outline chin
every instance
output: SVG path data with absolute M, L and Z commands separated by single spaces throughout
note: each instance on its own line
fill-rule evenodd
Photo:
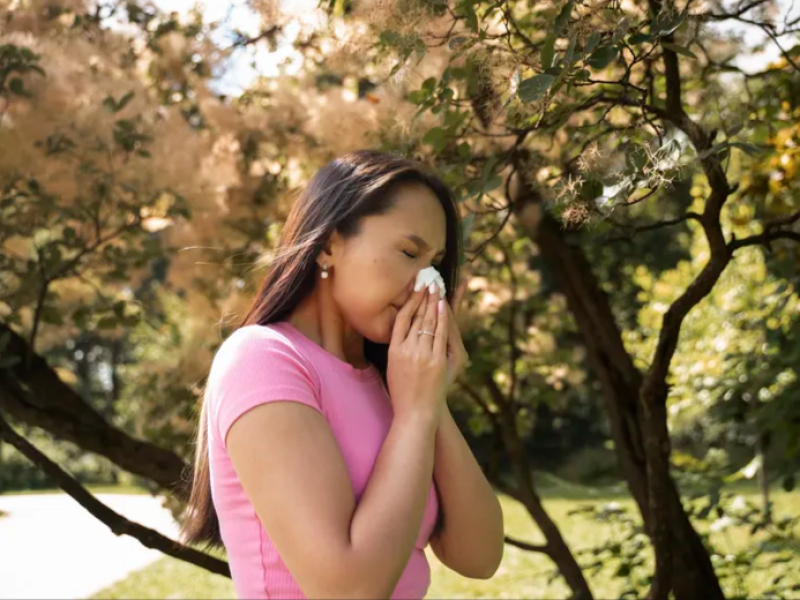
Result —
M 393 311 L 388 319 L 383 319 L 377 322 L 375 327 L 370 331 L 369 335 L 365 335 L 365 337 L 374 343 L 383 344 L 389 344 L 391 341 L 394 325 L 397 313 Z
M 394 323 L 394 317 L 387 322 L 389 323 L 376 329 L 375 334 L 367 337 L 371 342 L 382 344 L 389 344 L 391 340 Z

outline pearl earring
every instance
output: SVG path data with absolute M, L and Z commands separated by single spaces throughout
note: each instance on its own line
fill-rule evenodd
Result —
M 327 263 L 323 265 L 322 270 L 321 276 L 323 279 L 327 279 L 329 275 L 328 271 L 328 267 Z

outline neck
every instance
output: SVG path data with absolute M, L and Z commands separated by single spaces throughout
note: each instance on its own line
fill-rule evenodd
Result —
M 327 282 L 318 282 L 317 286 L 307 298 L 303 300 L 287 319 L 287 321 L 328 352 L 341 360 L 361 369 L 366 368 L 369 364 L 364 354 L 364 337 L 346 322 L 337 308 L 331 295 L 330 286 Z

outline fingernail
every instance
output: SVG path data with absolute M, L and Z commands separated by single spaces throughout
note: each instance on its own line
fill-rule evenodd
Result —
M 438 309 L 440 313 L 443 313 L 445 309 L 445 304 L 444 299 L 440 299 L 438 303 Z
M 429 293 L 432 294 L 436 292 L 437 288 L 438 287 L 434 284 L 430 284 L 428 288 Z

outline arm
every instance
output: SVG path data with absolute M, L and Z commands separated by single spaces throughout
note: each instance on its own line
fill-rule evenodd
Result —
M 434 476 L 444 510 L 444 526 L 439 536 L 430 540 L 431 547 L 436 555 L 446 566 L 464 576 L 479 579 L 487 579 L 493 576 L 501 562 L 504 548 L 504 527 L 502 510 L 498 500 L 446 406 L 442 411 L 436 435 L 435 450 Z
M 244 488 L 284 560 L 306 596 L 310 598 L 389 598 L 409 561 L 423 517 L 426 499 L 433 473 L 433 455 L 438 413 L 421 412 L 396 416 L 379 455 L 363 496 L 357 506 L 343 457 L 327 422 L 319 412 L 291 401 L 257 406 L 246 413 L 233 424 L 227 437 L 228 451 Z

